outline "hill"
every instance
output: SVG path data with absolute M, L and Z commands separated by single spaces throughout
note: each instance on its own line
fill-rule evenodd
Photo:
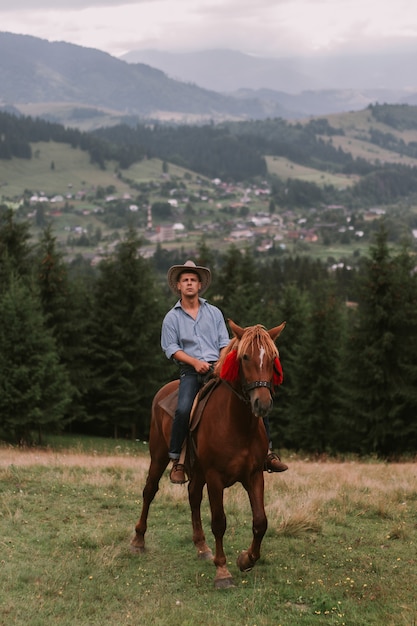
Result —
M 0 105 L 11 106 L 28 115 L 36 115 L 73 126 L 83 125 L 95 126 L 114 121 L 144 118 L 175 121 L 182 120 L 195 123 L 204 120 L 263 118 L 270 115 L 277 116 L 283 113 L 283 108 L 277 103 L 263 103 L 255 98 L 249 99 L 233 98 L 167 77 L 163 72 L 141 63 L 130 64 L 101 51 L 62 42 L 50 42 L 34 37 L 2 32 L 0 36 Z
M 248 243 L 261 254 L 271 250 L 292 250 L 326 259 L 354 259 L 353 254 L 368 246 L 377 219 L 385 214 L 393 242 L 411 236 L 417 221 L 417 108 L 397 106 L 370 106 L 364 111 L 312 119 L 302 123 L 288 123 L 280 119 L 209 126 L 159 127 L 113 127 L 94 133 L 82 133 L 44 122 L 0 114 L 1 149 L 15 148 L 15 154 L 0 155 L 0 202 L 16 209 L 20 216 L 32 220 L 34 236 L 48 221 L 52 221 L 60 242 L 70 259 L 78 253 L 92 257 L 116 243 L 127 225 L 135 226 L 144 238 L 143 254 L 153 255 L 157 247 L 194 251 L 203 237 L 219 250 L 232 244 Z M 9 133 L 19 142 L 9 141 Z
M 353 71 L 361 67 L 360 59 L 334 59 L 325 61 L 302 59 L 261 59 L 231 51 L 210 51 L 193 55 L 170 55 L 145 51 L 131 53 L 120 59 L 98 50 L 61 42 L 50 42 L 34 37 L 0 32 L 0 107 L 85 130 L 123 123 L 133 124 L 142 121 L 196 124 L 229 120 L 249 120 L 274 118 L 299 119 L 314 115 L 361 110 L 371 103 L 417 103 L 417 88 L 408 57 L 392 58 L 386 65 L 389 69 L 375 79 L 376 60 L 366 62 L 367 72 Z M 355 76 L 363 77 L 354 81 Z

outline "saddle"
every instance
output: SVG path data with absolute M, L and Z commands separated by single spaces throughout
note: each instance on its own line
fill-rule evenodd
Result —
M 204 408 L 213 390 L 218 386 L 221 381 L 217 378 L 210 378 L 200 389 L 195 398 L 193 404 L 190 414 L 190 432 L 194 431 L 197 427 L 201 417 Z M 175 412 L 178 402 L 178 389 L 177 389 L 159 401 L 158 405 L 173 418 L 175 414 Z

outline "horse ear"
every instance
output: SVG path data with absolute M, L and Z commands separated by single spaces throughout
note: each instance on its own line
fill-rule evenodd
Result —
M 228 323 L 235 337 L 236 337 L 240 340 L 241 339 L 244 332 L 244 329 L 232 321 L 234 320 L 228 319 Z
M 284 322 L 280 324 L 280 325 L 269 330 L 268 333 L 273 341 L 275 341 L 281 333 L 284 328 L 285 328 L 286 323 L 284 320 Z

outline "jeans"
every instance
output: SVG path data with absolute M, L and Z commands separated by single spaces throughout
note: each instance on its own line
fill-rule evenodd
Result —
M 169 455 L 169 459 L 179 459 L 183 443 L 188 433 L 190 413 L 194 399 L 202 384 L 202 378 L 194 370 L 189 371 L 181 371 L 179 388 L 178 403 L 173 422 L 172 427 Z
M 180 374 L 180 379 L 177 410 L 176 408 L 172 427 L 169 454 L 169 458 L 176 460 L 180 458 L 181 449 L 188 432 L 190 413 L 196 395 L 201 387 L 204 380 L 195 370 L 185 368 Z M 264 417 L 263 421 L 267 435 L 269 448 L 272 449 L 272 443 L 270 439 L 270 430 L 268 417 Z

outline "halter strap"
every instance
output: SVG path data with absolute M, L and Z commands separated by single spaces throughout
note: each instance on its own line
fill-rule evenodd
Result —
M 258 380 L 260 381 L 252 381 L 254 382 L 244 384 L 242 387 L 245 392 L 250 391 L 256 388 L 268 388 L 271 392 L 272 394 L 272 383 L 269 381 L 262 381 Z

